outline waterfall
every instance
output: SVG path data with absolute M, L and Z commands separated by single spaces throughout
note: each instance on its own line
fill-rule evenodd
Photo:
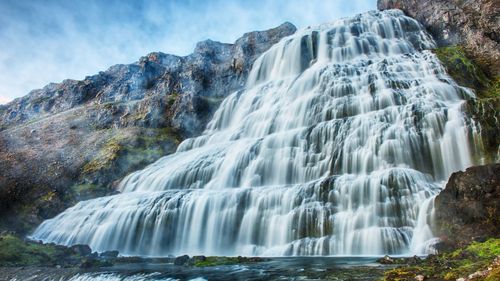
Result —
M 95 250 L 118 250 L 123 254 L 160 256 L 169 254 L 240 255 L 278 256 L 285 255 L 351 255 L 424 254 L 433 238 L 429 226 L 432 219 L 433 198 L 451 173 L 470 165 L 469 146 L 460 107 L 471 93 L 451 80 L 436 57 L 429 49 L 434 48 L 434 42 L 419 23 L 396 10 L 370 12 L 316 27 L 305 28 L 282 40 L 256 60 L 249 76 L 245 89 L 234 93 L 225 99 L 201 136 L 185 140 L 174 154 L 166 156 L 142 170 L 130 174 L 120 184 L 120 194 L 81 202 L 54 218 L 43 222 L 33 234 L 32 238 L 65 245 L 88 244 Z

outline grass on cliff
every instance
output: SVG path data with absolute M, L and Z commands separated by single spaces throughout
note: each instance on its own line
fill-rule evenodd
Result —
M 203 259 L 195 259 L 194 263 L 193 265 L 197 267 L 205 267 L 225 265 L 229 265 L 249 263 L 255 263 L 264 261 L 266 260 L 262 258 L 242 257 L 234 257 L 214 256 L 209 256 L 211 257 L 206 257 Z
M 52 244 L 47 244 L 37 243 L 33 241 L 26 241 L 17 235 L 8 233 L 9 234 L 0 234 L 0 267 L 40 266 L 41 267 L 52 267 L 58 265 L 64 267 L 79 267 L 84 268 L 108 266 L 112 265 L 109 261 L 96 259 L 95 257 L 87 256 L 83 256 L 71 248 Z
M 15 266 L 38 265 L 38 266 L 50 264 L 57 262 L 57 256 L 61 254 L 59 249 L 54 245 L 48 245 L 26 242 L 19 238 L 13 235 L 8 234 L 0 236 L 0 266 Z
M 118 158 L 123 157 L 127 157 L 132 162 L 151 162 L 164 155 L 165 153 L 162 148 L 162 143 L 168 140 L 172 141 L 176 144 L 178 144 L 182 138 L 170 128 L 164 128 L 160 129 L 150 129 L 151 134 L 138 135 L 131 138 L 121 135 L 115 136 L 107 141 L 95 157 L 84 165 L 83 170 L 83 174 L 91 174 L 110 167 L 115 163 Z
M 466 52 L 463 46 L 457 45 L 453 45 L 455 46 L 443 47 L 435 49 L 434 52 L 446 68 L 448 73 L 459 85 L 468 87 L 476 90 L 477 98 L 495 98 L 500 97 L 500 74 L 498 74 L 494 77 L 488 77 L 482 70 L 480 64 L 469 57 Z
M 488 268 L 496 257 L 500 256 L 500 239 L 492 238 L 484 242 L 474 242 L 468 246 L 456 250 L 452 252 L 436 255 L 432 255 L 416 265 L 399 267 L 388 271 L 385 274 L 384 280 L 393 280 L 398 281 L 415 280 L 416 275 L 423 275 L 428 280 L 455 280 L 462 277 L 466 277 L 475 272 Z M 498 266 L 493 268 L 489 275 L 481 280 L 500 280 L 500 269 Z

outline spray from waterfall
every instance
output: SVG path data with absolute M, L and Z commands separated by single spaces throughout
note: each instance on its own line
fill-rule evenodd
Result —
M 438 59 L 429 50 L 435 44 L 419 23 L 396 9 L 382 12 L 370 12 L 316 27 L 303 29 L 281 41 L 255 61 L 245 89 L 226 98 L 201 136 L 183 141 L 176 153 L 163 157 L 155 163 L 126 177 L 120 184 L 121 194 L 82 202 L 42 224 L 32 235 L 35 239 L 62 244 L 87 244 L 99 251 L 116 249 L 125 254 L 144 255 L 189 254 L 220 255 L 351 255 L 422 254 L 428 252 L 433 236 L 429 226 L 432 219 L 433 199 L 450 173 L 470 165 L 469 146 L 460 107 L 469 92 L 457 86 L 446 74 Z

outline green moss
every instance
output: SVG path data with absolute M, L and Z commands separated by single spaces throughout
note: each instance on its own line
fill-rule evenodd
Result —
M 119 139 L 113 138 L 106 143 L 96 157 L 86 164 L 84 165 L 83 169 L 83 173 L 86 174 L 95 172 L 109 166 L 118 156 L 118 154 L 122 148 Z
M 41 266 L 45 267 L 50 266 L 60 265 L 64 267 L 86 267 L 84 268 L 107 266 L 113 265 L 110 262 L 103 260 L 96 259 L 92 257 L 85 257 L 80 255 L 70 248 L 63 246 L 59 246 L 52 244 L 46 244 L 36 243 L 32 241 L 25 241 L 16 235 L 9 234 L 0 235 L 0 267 L 5 266 Z
M 55 246 L 51 245 L 46 245 L 26 242 L 13 235 L 5 235 L 0 237 L 0 266 L 25 265 L 42 265 L 56 261 L 55 257 L 58 252 Z
M 435 49 L 434 52 L 445 67 L 450 76 L 460 85 L 468 87 L 476 90 L 476 93 L 479 98 L 485 98 L 500 97 L 500 76 L 492 77 L 488 77 L 482 70 L 479 64 L 468 56 L 464 48 L 459 45 L 454 45 L 456 46 L 443 47 Z
M 172 92 L 169 96 L 168 94 L 167 100 L 167 104 L 171 107 L 176 102 L 180 95 L 176 92 Z
M 466 248 L 466 252 L 467 251 L 476 255 L 481 258 L 485 258 L 490 259 L 500 255 L 500 239 L 496 239 L 492 238 L 482 243 L 477 242 L 473 242 L 471 245 Z
M 227 257 L 217 256 L 213 256 L 211 257 L 206 257 L 205 259 L 201 259 L 195 260 L 194 265 L 194 266 L 199 267 L 209 267 L 211 266 L 230 265 L 248 263 L 252 263 L 265 261 L 265 260 L 261 258 L 237 257 Z
M 40 198 L 41 201 L 48 202 L 52 201 L 57 195 L 55 191 L 50 191 L 46 193 L 42 196 Z
M 162 156 L 167 152 L 164 145 L 166 141 L 171 141 L 177 146 L 183 138 L 181 135 L 171 128 L 150 129 L 140 134 L 131 136 L 123 135 L 116 135 L 107 141 L 95 157 L 84 165 L 83 170 L 83 174 L 91 174 L 112 167 L 119 159 L 124 159 L 126 163 L 136 163 L 151 162 Z
M 215 266 L 220 265 L 224 265 L 237 264 L 238 262 L 236 258 L 230 257 L 208 257 L 204 260 L 199 260 L 194 263 L 194 266 L 201 267 Z
M 458 278 L 467 276 L 477 271 L 486 269 L 500 253 L 500 239 L 496 239 L 492 238 L 484 242 L 475 242 L 466 247 L 460 248 L 452 252 L 429 257 L 417 265 L 400 267 L 389 270 L 385 274 L 385 280 L 415 280 L 415 276 L 422 275 L 429 279 L 436 280 L 454 280 Z M 496 271 L 491 274 L 499 274 Z

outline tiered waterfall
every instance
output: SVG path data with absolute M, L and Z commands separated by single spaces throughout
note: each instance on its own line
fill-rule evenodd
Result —
M 174 154 L 166 156 L 142 170 L 130 174 L 120 184 L 120 194 L 81 202 L 54 218 L 46 221 L 34 232 L 33 238 L 60 244 L 88 244 L 95 250 L 118 250 L 123 254 L 160 256 L 170 254 L 243 255 L 277 256 L 284 255 L 366 255 L 427 253 L 433 237 L 429 225 L 432 219 L 433 199 L 450 173 L 468 166 L 470 161 L 466 130 L 460 107 L 469 92 L 459 87 L 448 77 L 439 61 L 430 50 L 435 44 L 419 23 L 397 10 L 370 12 L 316 27 L 305 28 L 282 40 L 255 61 L 244 90 L 233 93 L 224 100 L 201 136 L 185 140 Z

